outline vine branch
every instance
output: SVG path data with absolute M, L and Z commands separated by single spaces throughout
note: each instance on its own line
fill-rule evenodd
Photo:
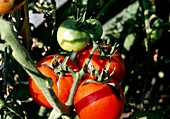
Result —
M 68 114 L 69 112 L 69 107 L 62 103 L 61 102 L 55 95 L 55 94 L 51 87 L 52 87 L 53 83 L 51 78 L 48 78 L 46 77 L 42 74 L 40 72 L 37 68 L 35 64 L 31 58 L 29 54 L 22 44 L 19 41 L 14 34 L 14 32 L 11 26 L 10 22 L 6 21 L 2 19 L 0 19 L 0 24 L 3 24 L 4 28 L 0 27 L 0 38 L 1 40 L 5 40 L 8 43 L 12 50 L 12 54 L 13 56 L 25 70 L 29 75 L 35 82 L 37 85 L 42 91 L 44 95 L 47 99 L 49 102 L 58 113 L 64 114 Z

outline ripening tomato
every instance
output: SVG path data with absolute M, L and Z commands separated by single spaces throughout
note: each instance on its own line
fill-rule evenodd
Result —
M 73 82 L 74 79 L 71 73 L 67 72 L 63 74 L 59 79 L 59 76 L 56 74 L 55 74 L 53 69 L 47 65 L 45 64 L 51 62 L 55 55 L 51 55 L 46 57 L 39 62 L 36 64 L 38 64 L 37 66 L 41 73 L 46 76 L 50 78 L 52 78 L 53 84 L 52 88 L 56 95 L 60 100 L 61 102 L 66 103 L 68 99 Z M 28 82 L 30 93 L 33 98 L 38 104 L 48 108 L 52 108 L 52 107 L 48 101 L 46 99 L 42 92 L 39 88 L 35 83 L 33 79 L 31 78 L 29 78 L 29 84 Z M 67 64 L 69 68 L 71 68 L 75 71 L 79 71 L 79 69 L 74 62 L 69 59 L 66 64 Z M 58 59 L 57 60 L 61 63 L 63 62 L 64 58 L 64 56 L 59 55 Z
M 124 97 L 123 92 L 119 84 L 114 80 L 112 80 L 112 83 L 110 83 L 106 84 L 97 82 L 93 80 L 87 78 L 81 83 L 76 92 L 74 99 L 74 106 L 77 113 L 80 119 L 118 119 L 121 115 L 123 111 L 124 107 Z
M 124 76 L 125 72 L 125 66 L 123 58 L 122 58 L 120 53 L 117 50 L 111 54 L 111 57 L 103 57 L 99 56 L 98 51 L 99 53 L 99 47 L 94 53 L 91 59 L 89 64 L 88 65 L 88 69 L 91 69 L 92 67 L 92 66 L 97 70 L 99 70 L 99 72 L 102 72 L 102 69 L 105 69 L 110 61 L 110 66 L 108 70 L 108 74 L 110 74 L 114 71 L 113 75 L 111 77 L 113 78 L 120 83 L 122 80 Z M 77 65 L 80 69 L 84 67 L 87 59 L 88 59 L 89 56 L 93 46 L 92 45 L 88 45 L 87 47 L 78 53 L 77 60 Z M 108 46 L 108 50 L 110 47 L 111 46 Z
M 18 9 L 20 7 L 25 3 L 25 0 L 0 0 L 0 14 L 4 14 L 11 13 Z
M 78 26 L 78 22 L 75 20 L 65 20 L 59 27 L 57 33 L 57 40 L 62 49 L 66 50 L 67 51 L 79 51 L 86 47 L 89 41 L 90 37 L 88 33 L 84 30 L 80 29 Z

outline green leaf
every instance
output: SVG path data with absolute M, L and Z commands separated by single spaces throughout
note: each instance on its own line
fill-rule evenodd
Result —
M 136 34 L 128 34 L 126 38 L 125 39 L 124 44 L 124 48 L 128 51 L 129 51 L 135 40 L 135 38 Z
M 134 114 L 132 114 L 130 119 L 162 119 L 163 115 L 161 112 L 157 111 L 143 110 L 137 110 L 132 113 Z

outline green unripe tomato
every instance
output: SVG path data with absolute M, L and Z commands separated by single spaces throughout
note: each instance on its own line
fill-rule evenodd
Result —
M 83 49 L 87 46 L 88 43 L 90 38 L 89 34 L 85 31 L 79 28 L 78 26 L 78 22 L 75 20 L 65 20 L 59 27 L 57 33 L 57 40 L 61 48 L 67 51 L 71 51 L 75 52 L 79 51 Z
M 103 31 L 102 24 L 96 19 L 95 19 L 89 18 L 91 19 L 87 19 L 86 21 L 88 25 L 88 28 L 89 26 L 91 31 L 90 32 L 92 36 L 92 39 L 95 40 L 95 41 L 100 39 L 102 35 Z

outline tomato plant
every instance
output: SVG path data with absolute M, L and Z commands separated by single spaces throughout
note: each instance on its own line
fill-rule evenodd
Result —
M 0 0 L 0 14 L 4 14 L 11 13 L 18 9 L 20 7 L 25 3 L 25 0 L 7 0 L 9 1 L 4 0 Z
M 74 99 L 74 105 L 77 113 L 80 119 L 118 119 L 121 115 L 123 111 L 124 107 L 124 97 L 123 92 L 119 84 L 114 80 L 112 80 L 112 83 L 106 84 L 92 80 L 88 77 L 86 77 L 86 79 L 81 83 L 76 92 Z
M 88 32 L 78 27 L 78 22 L 75 20 L 65 20 L 59 27 L 57 33 L 57 40 L 59 44 L 61 47 L 62 48 L 67 51 L 79 51 L 86 47 L 89 41 L 89 37 L 90 39 Z
M 113 75 L 111 77 L 115 79 L 116 81 L 121 82 L 124 76 L 125 70 L 125 66 L 122 56 L 121 58 L 121 54 L 116 50 L 109 56 L 111 57 L 104 57 L 100 56 L 99 52 L 100 48 L 98 48 L 94 53 L 92 56 L 92 57 L 89 64 L 88 65 L 88 69 L 91 69 L 93 67 L 97 70 L 99 70 L 99 72 L 102 72 L 102 69 L 105 69 L 107 66 L 109 62 L 110 64 L 108 71 L 108 74 L 110 74 L 114 71 Z M 77 66 L 79 66 L 79 68 L 83 68 L 84 67 L 89 56 L 93 46 L 91 45 L 87 46 L 86 48 L 79 52 L 78 56 L 77 57 Z M 107 50 L 111 47 L 109 46 L 105 49 Z
M 71 74 L 72 73 L 67 72 L 63 74 L 60 76 L 55 73 L 54 74 L 54 69 L 48 65 L 48 64 L 52 62 L 55 66 L 56 64 L 55 60 L 53 63 L 52 60 L 53 60 L 55 56 L 57 56 L 59 63 L 62 63 L 65 57 L 60 55 L 55 54 L 55 55 L 50 55 L 46 57 L 37 63 L 37 66 L 41 73 L 46 76 L 50 78 L 52 78 L 54 84 L 53 84 L 52 88 L 54 91 L 56 95 L 57 95 L 61 102 L 66 103 L 67 99 L 68 101 L 68 95 L 69 97 L 71 87 L 73 83 L 74 78 L 73 77 Z M 32 78 L 29 78 L 29 89 L 31 94 L 33 98 L 38 104 L 48 108 L 52 108 L 52 107 L 48 102 L 42 92 L 39 88 L 35 83 Z M 68 59 L 66 64 L 68 64 L 69 68 L 71 68 L 75 71 L 79 71 L 78 67 L 74 64 L 74 62 L 69 59 Z

